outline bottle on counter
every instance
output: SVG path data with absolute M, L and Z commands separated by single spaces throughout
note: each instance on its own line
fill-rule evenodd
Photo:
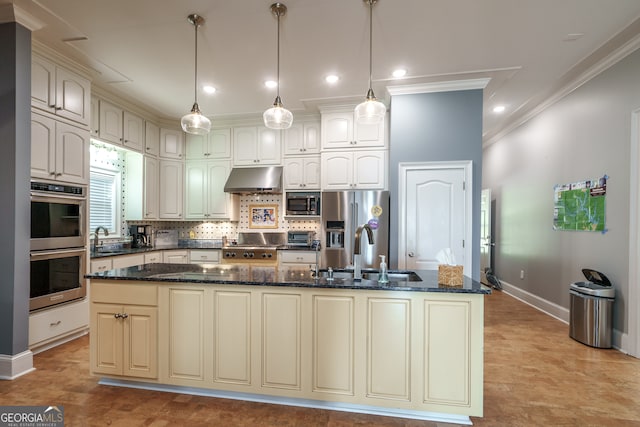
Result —
M 387 266 L 385 258 L 386 258 L 385 255 L 380 255 L 381 260 L 380 263 L 378 279 L 379 284 L 380 283 L 387 283 L 389 282 L 388 275 Z

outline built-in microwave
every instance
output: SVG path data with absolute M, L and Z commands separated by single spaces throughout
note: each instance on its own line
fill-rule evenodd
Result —
M 286 194 L 286 215 L 320 215 L 320 192 L 290 192 Z
M 86 187 L 55 184 L 40 182 L 31 182 L 31 250 L 46 250 L 79 247 L 84 247 L 86 243 L 85 229 L 86 195 Z

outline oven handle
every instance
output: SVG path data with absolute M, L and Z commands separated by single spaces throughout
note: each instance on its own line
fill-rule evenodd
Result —
M 31 257 L 43 257 L 51 255 L 57 255 L 78 254 L 82 255 L 86 254 L 86 250 L 83 248 L 72 248 L 68 249 L 63 249 L 49 250 L 29 252 Z
M 88 198 L 83 195 L 74 195 L 62 193 L 52 193 L 35 191 L 31 191 L 31 198 L 43 198 L 47 200 L 63 199 L 72 200 L 84 201 Z

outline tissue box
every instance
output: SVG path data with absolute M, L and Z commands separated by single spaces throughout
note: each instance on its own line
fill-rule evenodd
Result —
M 449 265 L 439 264 L 438 267 L 438 283 L 442 285 L 449 286 L 463 286 L 463 265 Z

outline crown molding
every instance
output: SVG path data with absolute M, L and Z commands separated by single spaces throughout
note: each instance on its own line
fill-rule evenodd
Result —
M 387 86 L 386 89 L 391 96 L 427 93 L 443 92 L 469 90 L 484 89 L 488 84 L 491 79 L 489 78 L 480 78 L 476 79 L 471 79 L 447 81 L 441 82 L 406 85 L 401 85 Z
M 39 30 L 46 25 L 41 21 L 14 4 L 4 4 L 0 6 L 0 24 L 3 23 L 15 22 L 27 28 L 32 32 Z

